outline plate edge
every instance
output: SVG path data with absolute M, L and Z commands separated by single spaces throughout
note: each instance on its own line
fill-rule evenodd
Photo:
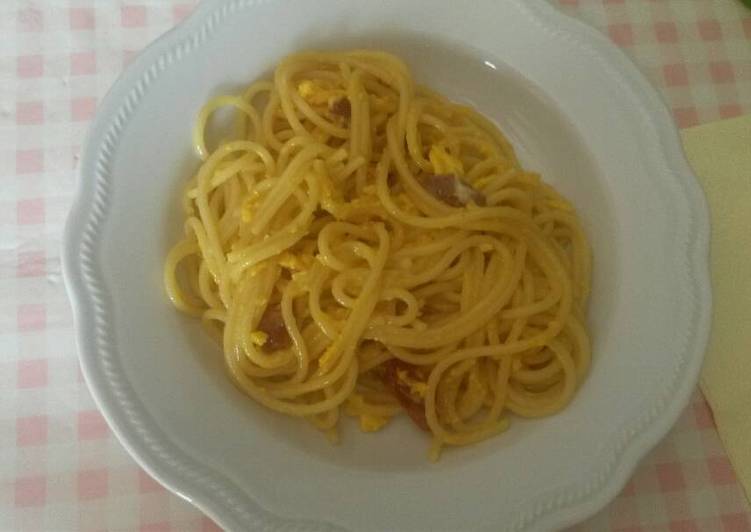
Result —
M 116 137 L 111 136 L 102 112 L 98 114 L 89 130 L 79 168 L 79 179 L 63 240 L 63 270 L 69 297 L 72 303 L 82 370 L 97 405 L 104 414 L 120 441 L 142 466 L 169 488 L 190 501 L 228 528 L 256 527 L 294 523 L 269 514 L 259 507 L 250 512 L 236 506 L 231 517 L 220 510 L 227 509 L 227 501 L 218 500 L 213 496 L 202 499 L 188 488 L 182 492 L 176 485 L 179 479 L 145 451 L 160 455 L 147 447 L 158 444 L 159 436 L 138 430 L 141 441 L 135 442 L 122 426 L 124 421 L 106 407 L 110 400 L 98 387 L 95 372 L 100 371 L 94 360 L 106 346 L 100 345 L 103 335 L 98 333 L 96 339 L 83 327 L 84 323 L 97 323 L 99 331 L 106 326 L 103 309 L 106 305 L 106 291 L 97 278 L 95 226 L 103 221 L 106 215 L 108 185 L 101 166 L 103 153 L 111 156 L 116 147 Z M 695 283 L 697 311 L 695 335 L 698 354 L 683 353 L 684 386 L 670 394 L 670 401 L 647 421 L 641 433 L 628 437 L 607 478 L 601 476 L 575 501 L 563 494 L 548 494 L 512 526 L 512 530 L 523 530 L 530 527 L 553 528 L 584 519 L 602 507 L 618 493 L 636 464 L 669 430 L 686 404 L 695 385 L 708 337 L 711 302 L 708 261 L 709 221 L 706 201 L 680 147 L 677 130 L 669 117 L 658 125 L 655 119 L 648 120 L 660 139 L 668 172 L 682 188 L 693 216 L 691 221 L 694 228 L 693 251 L 687 249 L 687 269 L 704 282 Z M 121 113 L 131 103 L 130 113 L 139 100 L 121 93 L 126 82 L 134 82 L 141 96 L 150 83 L 168 66 L 203 43 L 210 35 L 212 28 L 235 9 L 247 8 L 274 0 L 227 0 L 221 3 L 203 1 L 188 19 L 150 45 L 120 77 L 100 105 L 101 109 L 117 109 L 116 120 L 120 119 L 120 132 L 127 117 Z M 530 16 L 548 33 L 553 32 L 587 51 L 590 56 L 604 62 L 603 55 L 610 55 L 614 63 L 606 65 L 611 72 L 626 81 L 632 95 L 645 107 L 663 116 L 668 112 L 654 89 L 626 56 L 593 28 L 562 13 L 541 0 L 508 0 Z M 330 523 L 293 522 L 308 529 L 334 529 Z M 93 190 L 86 187 L 85 177 L 93 169 L 96 177 Z M 145 409 L 126 422 L 139 424 L 135 418 L 144 417 Z M 555 26 L 565 18 L 568 31 Z M 176 50 L 187 42 L 191 43 L 192 49 Z M 568 515 L 556 517 L 555 510 L 565 510 Z M 94 199 L 94 205 L 87 205 L 85 199 Z M 185 463 L 173 467 L 190 469 Z M 233 483 L 220 475 L 225 485 Z M 123 108 L 116 104 L 126 97 Z M 196 29 L 199 36 L 188 39 Z M 604 46 L 593 47 L 593 40 Z M 207 491 L 195 486 L 192 491 Z M 163 440 L 174 446 L 164 435 Z

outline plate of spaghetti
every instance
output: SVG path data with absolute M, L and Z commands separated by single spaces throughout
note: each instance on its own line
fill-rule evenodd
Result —
M 640 457 L 665 434 L 683 408 L 696 381 L 708 333 L 710 302 L 707 265 L 708 225 L 704 199 L 683 157 L 669 115 L 651 88 L 621 54 L 593 31 L 561 15 L 543 1 L 483 1 L 467 6 L 432 2 L 228 1 L 202 4 L 186 22 L 147 49 L 112 88 L 96 117 L 82 158 L 79 192 L 66 229 L 65 273 L 75 312 L 82 367 L 91 391 L 114 432 L 144 468 L 228 529 L 383 530 L 543 530 L 559 528 L 587 517 L 617 494 Z

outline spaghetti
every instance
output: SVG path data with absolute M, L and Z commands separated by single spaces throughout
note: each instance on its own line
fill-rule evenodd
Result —
M 471 444 L 505 431 L 511 414 L 530 418 L 552 414 L 566 406 L 587 374 L 591 351 L 584 323 L 590 282 L 590 249 L 573 206 L 538 176 L 521 168 L 509 142 L 492 123 L 467 106 L 458 105 L 413 82 L 409 70 L 397 57 L 378 51 L 357 50 L 338 53 L 305 52 L 286 57 L 275 70 L 273 80 L 254 83 L 241 95 L 214 97 L 199 113 L 193 139 L 202 164 L 184 191 L 185 235 L 168 253 L 163 282 L 176 308 L 200 319 L 222 345 L 228 371 L 238 388 L 267 408 L 307 419 L 335 440 L 341 414 L 356 416 L 363 431 L 376 431 L 402 411 L 433 436 L 432 458 L 436 460 L 442 447 Z M 210 148 L 204 135 L 208 120 L 219 107 L 232 109 L 236 136 Z

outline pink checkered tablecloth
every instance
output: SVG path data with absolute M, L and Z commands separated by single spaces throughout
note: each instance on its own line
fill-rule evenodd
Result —
M 106 530 L 181 531 L 216 530 L 216 526 L 188 503 L 164 489 L 141 470 L 116 441 L 92 402 L 78 367 L 71 314 L 61 278 L 60 263 L 61 232 L 71 200 L 77 154 L 98 101 L 133 55 L 189 13 L 195 3 L 169 0 L 1 0 L 0 15 L 0 530 Z M 678 125 L 684 127 L 751 112 L 751 12 L 735 0 L 551 0 L 567 13 L 600 29 L 629 54 L 671 107 Z M 644 460 L 618 499 L 575 531 L 751 531 L 751 511 L 720 441 L 709 408 L 698 390 L 670 435 Z

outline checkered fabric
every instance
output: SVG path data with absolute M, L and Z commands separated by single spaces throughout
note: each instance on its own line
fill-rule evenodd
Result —
M 193 507 L 155 482 L 137 466 L 115 439 L 91 400 L 78 368 L 70 308 L 62 285 L 59 253 L 63 223 L 71 201 L 75 167 L 83 136 L 100 99 L 133 55 L 188 14 L 195 3 L 164 0 L 2 0 L 0 12 L 0 530 L 79 530 L 204 531 L 218 528 Z M 565 12 L 600 29 L 622 48 L 660 91 L 681 127 L 751 112 L 751 12 L 735 0 L 551 0 Z M 619 497 L 597 515 L 572 531 L 751 531 L 751 512 L 718 437 L 709 407 L 698 391 L 671 434 L 645 459 Z

